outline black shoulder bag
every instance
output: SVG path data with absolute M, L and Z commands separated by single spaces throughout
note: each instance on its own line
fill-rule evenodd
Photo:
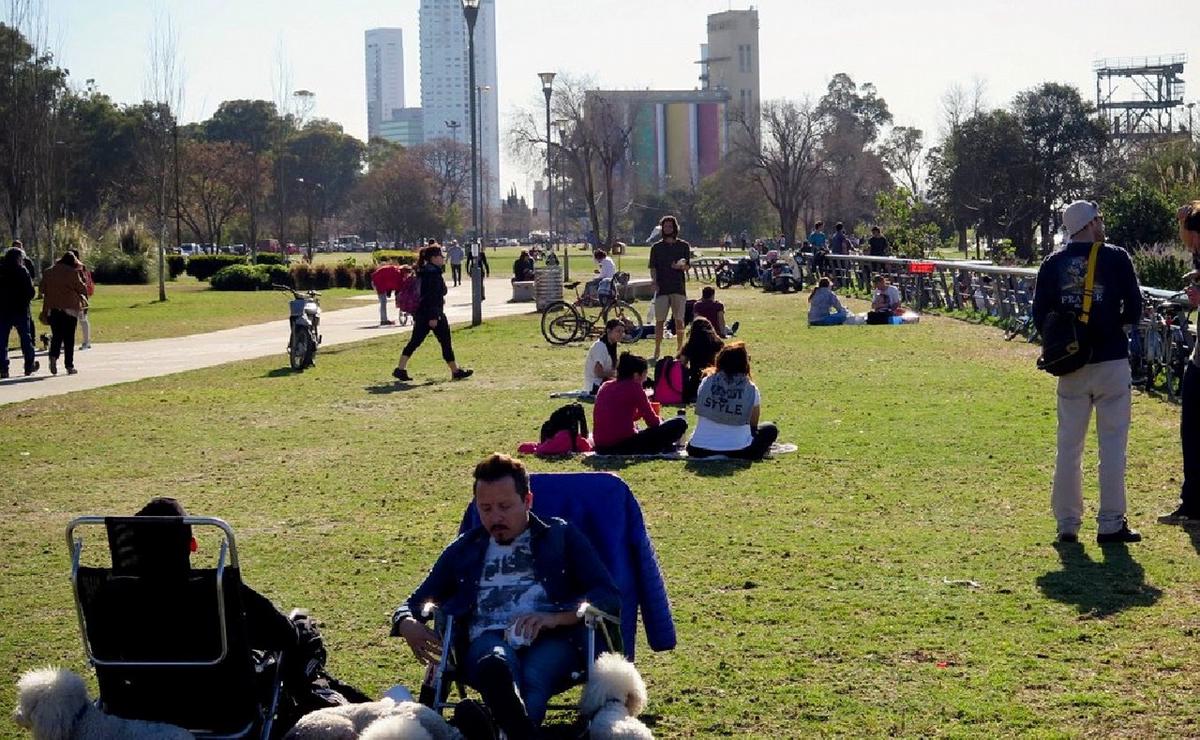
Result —
M 1038 368 L 1056 376 L 1062 376 L 1077 371 L 1086 365 L 1091 358 L 1092 348 L 1088 332 L 1088 326 L 1093 298 L 1095 274 L 1101 242 L 1094 242 L 1089 257 L 1083 293 L 1082 312 L 1077 315 L 1072 311 L 1060 309 L 1047 314 L 1041 333 L 1043 338 L 1042 353 L 1037 362 Z

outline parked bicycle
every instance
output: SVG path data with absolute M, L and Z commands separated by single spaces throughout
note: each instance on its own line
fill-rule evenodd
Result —
M 589 283 L 590 287 L 580 290 L 581 283 L 577 281 L 564 284 L 564 288 L 576 290 L 575 301 L 569 303 L 563 300 L 554 301 L 542 311 L 541 330 L 546 340 L 552 344 L 566 344 L 573 341 L 581 341 L 599 332 L 610 319 L 620 319 L 625 326 L 625 342 L 630 343 L 636 341 L 642 336 L 642 317 L 632 305 L 620 298 L 620 289 L 628 283 L 629 274 L 621 272 L 609 281 L 601 281 L 597 284 Z
M 1183 376 L 1189 360 L 1194 342 L 1189 314 L 1190 306 L 1186 292 L 1179 292 L 1162 301 L 1146 294 L 1144 318 L 1131 334 L 1130 343 L 1131 370 L 1137 384 L 1148 390 L 1164 392 L 1171 401 L 1181 398 Z

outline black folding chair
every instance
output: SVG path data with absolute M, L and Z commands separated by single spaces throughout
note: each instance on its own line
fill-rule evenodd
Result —
M 86 656 L 96 672 L 100 689 L 99 705 L 103 711 L 126 718 L 165 722 L 183 727 L 204 738 L 269 738 L 281 695 L 280 655 L 250 650 L 241 598 L 242 586 L 233 531 L 223 520 L 204 517 L 87 517 L 73 519 L 65 532 L 72 559 L 71 579 Z M 214 568 L 191 568 L 188 561 L 189 527 L 214 527 L 222 534 L 218 559 Z M 99 525 L 106 529 L 112 564 L 109 568 L 82 566 L 84 541 L 76 530 Z

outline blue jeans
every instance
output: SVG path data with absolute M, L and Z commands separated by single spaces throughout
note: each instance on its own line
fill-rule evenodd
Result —
M 544 720 L 547 704 L 556 692 L 569 687 L 571 671 L 583 669 L 582 658 L 563 629 L 541 634 L 532 646 L 515 649 L 505 641 L 501 631 L 488 631 L 472 642 L 467 651 L 465 670 L 467 683 L 479 691 L 500 727 L 512 738 L 530 737 Z
M 35 359 L 35 350 L 32 332 L 32 324 L 28 310 L 25 314 L 5 315 L 0 315 L 0 335 L 4 336 L 0 344 L 0 370 L 9 371 L 8 340 L 11 330 L 16 329 L 25 363 L 24 370 L 28 371 L 32 369 Z
M 808 321 L 810 326 L 833 326 L 843 324 L 849 316 L 849 312 L 844 309 L 842 311 L 830 314 L 820 319 Z

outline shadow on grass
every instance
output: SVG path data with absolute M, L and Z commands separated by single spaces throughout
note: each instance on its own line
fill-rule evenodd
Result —
M 1055 547 L 1061 562 L 1061 570 L 1050 572 L 1036 579 L 1039 589 L 1048 597 L 1057 601 L 1075 605 L 1079 613 L 1098 618 L 1110 616 L 1132 607 L 1142 607 L 1154 605 L 1162 595 L 1162 590 L 1146 583 L 1144 569 L 1133 559 L 1126 545 L 1107 545 L 1102 547 L 1103 561 L 1091 560 L 1081 543 L 1055 543 Z
M 740 471 L 750 469 L 754 463 L 748 460 L 722 459 L 709 459 L 699 458 L 689 460 L 685 465 L 685 469 L 690 472 L 702 477 L 723 477 L 732 475 Z
M 449 381 L 438 381 L 430 379 L 419 383 L 396 381 L 381 383 L 365 387 L 365 390 L 372 395 L 386 395 L 440 384 Z
M 633 456 L 603 455 L 597 454 L 588 456 L 582 458 L 581 463 L 586 466 L 595 470 L 606 471 L 613 471 L 626 469 L 641 464 L 657 462 L 671 462 L 671 459 L 646 456 Z
M 269 371 L 262 377 L 269 378 L 275 378 L 284 377 L 296 374 L 298 374 L 289 367 L 281 367 Z

